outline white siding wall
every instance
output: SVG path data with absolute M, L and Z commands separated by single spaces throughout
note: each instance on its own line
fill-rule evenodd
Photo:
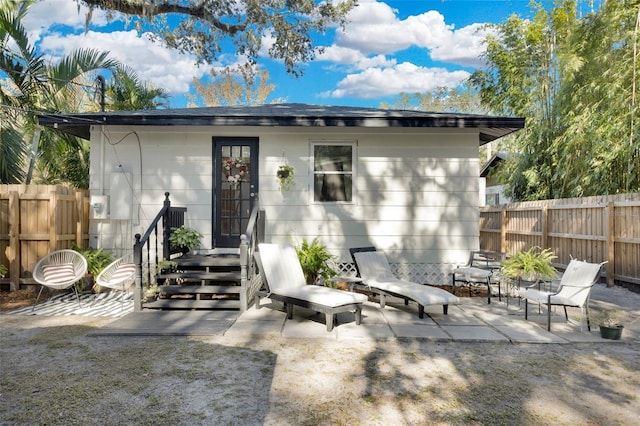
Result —
M 123 170 L 131 173 L 135 207 L 131 221 L 94 220 L 91 227 L 92 245 L 108 248 L 131 247 L 134 233 L 143 232 L 161 207 L 165 191 L 171 192 L 172 205 L 188 207 L 187 223 L 206 235 L 203 242 L 208 249 L 211 243 L 212 136 L 247 136 L 260 138 L 260 203 L 266 214 L 266 240 L 272 242 L 285 242 L 294 239 L 317 237 L 344 261 L 350 261 L 348 247 L 372 245 L 385 250 L 391 262 L 447 264 L 465 262 L 469 250 L 478 248 L 479 229 L 478 224 L 478 132 L 470 129 L 426 130 L 407 129 L 317 128 L 275 128 L 137 127 L 135 136 L 130 128 L 106 128 L 102 142 L 100 128 L 94 127 L 92 134 L 91 167 L 91 195 L 110 195 L 109 175 Z M 310 143 L 312 141 L 357 141 L 355 202 L 351 204 L 313 204 L 311 198 Z M 295 168 L 295 186 L 291 191 L 281 192 L 275 176 L 277 167 L 285 161 Z M 104 145 L 104 162 L 101 154 Z

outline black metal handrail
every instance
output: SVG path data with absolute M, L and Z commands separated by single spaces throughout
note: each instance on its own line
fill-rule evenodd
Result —
M 147 265 L 151 265 L 151 242 L 154 242 L 154 264 L 158 265 L 159 261 L 158 252 L 158 226 L 162 223 L 162 238 L 163 258 L 169 260 L 171 253 L 170 242 L 171 230 L 179 227 L 184 224 L 184 217 L 187 209 L 183 207 L 172 207 L 169 197 L 169 192 L 165 192 L 165 199 L 162 208 L 151 223 L 146 231 L 143 235 L 135 234 L 135 241 L 133 250 L 134 262 L 136 266 L 136 289 L 134 293 L 134 311 L 142 311 L 143 254 L 144 249 L 146 246 L 146 257 Z M 151 283 L 151 268 L 147 268 L 147 282 Z M 155 238 L 151 239 L 152 234 Z

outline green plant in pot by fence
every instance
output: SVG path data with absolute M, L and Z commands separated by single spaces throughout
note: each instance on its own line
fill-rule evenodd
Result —
M 104 269 L 106 267 L 114 261 L 113 254 L 101 248 L 97 249 L 90 248 L 83 249 L 74 244 L 73 243 L 72 249 L 83 255 L 87 261 L 87 274 L 92 286 L 93 286 L 93 281 Z M 79 291 L 84 290 L 84 283 L 82 288 L 78 288 Z
M 187 227 L 183 225 L 181 227 L 173 229 L 169 239 L 172 248 L 182 248 L 184 254 L 190 250 L 198 249 L 201 245 L 201 240 L 204 236 L 192 228 Z
M 307 284 L 317 284 L 320 278 L 326 280 L 338 274 L 332 267 L 331 264 L 335 258 L 319 240 L 315 238 L 310 242 L 304 237 L 302 243 L 296 246 L 296 252 L 300 261 Z
M 623 316 L 619 311 L 615 309 L 603 310 L 598 317 L 597 320 L 600 330 L 601 337 L 606 338 L 604 339 L 620 340 L 623 328 L 622 320 Z
M 294 167 L 287 165 L 280 165 L 277 170 L 276 175 L 278 181 L 280 185 L 281 190 L 287 191 L 291 189 L 295 185 L 294 178 Z
M 500 273 L 505 277 L 515 281 L 521 279 L 526 281 L 535 282 L 539 280 L 552 279 L 556 276 L 557 271 L 551 262 L 558 257 L 549 249 L 541 249 L 540 247 L 534 246 L 525 251 L 522 251 L 502 261 Z
M 0 264 L 0 278 L 4 278 L 7 273 L 8 273 L 8 269 L 4 264 Z

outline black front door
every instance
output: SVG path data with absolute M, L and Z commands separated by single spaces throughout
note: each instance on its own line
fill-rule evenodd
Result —
M 240 235 L 245 233 L 249 218 L 258 190 L 258 138 L 242 137 L 213 137 L 214 164 L 213 171 L 213 222 L 214 226 L 213 235 L 213 247 L 239 247 Z

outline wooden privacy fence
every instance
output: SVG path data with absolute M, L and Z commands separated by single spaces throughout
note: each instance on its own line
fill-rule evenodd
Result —
M 608 285 L 619 284 L 640 293 L 640 193 L 606 196 L 516 203 L 497 206 L 480 207 L 480 245 L 482 249 L 502 251 L 511 254 L 536 246 L 551 249 L 556 254 L 558 266 L 567 265 L 571 257 L 592 262 L 608 262 L 606 269 Z
M 8 267 L 10 273 L 0 281 L 4 285 L 9 284 L 11 290 L 19 289 L 21 285 L 35 284 L 30 275 L 37 261 L 46 254 L 59 249 L 70 248 L 73 243 L 82 248 L 88 247 L 89 209 L 89 191 L 59 186 L 41 185 L 0 185 L 0 263 Z

